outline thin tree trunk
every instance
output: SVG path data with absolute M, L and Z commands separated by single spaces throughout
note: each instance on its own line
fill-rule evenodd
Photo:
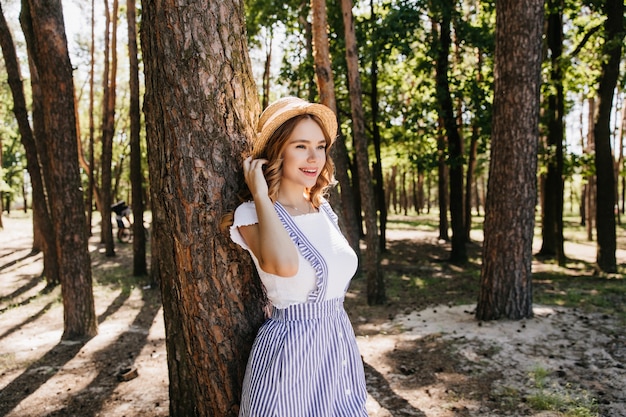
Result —
M 109 9 L 108 0 L 104 0 L 106 17 L 104 43 L 105 41 L 103 84 L 103 109 L 101 135 L 102 139 L 101 167 L 102 171 L 101 178 L 101 193 L 102 207 L 100 207 L 102 218 L 101 222 L 102 240 L 105 245 L 105 255 L 109 257 L 115 256 L 115 252 L 111 216 L 111 207 L 113 203 L 112 186 L 112 153 L 114 130 L 115 106 L 116 43 L 117 13 L 118 0 L 113 0 L 113 11 Z M 113 27 L 111 31 L 112 36 L 109 38 L 111 23 Z
M 596 177 L 590 174 L 587 178 L 586 197 L 586 221 L 585 221 L 587 233 L 587 241 L 594 241 L 595 212 L 596 190 Z M 596 115 L 596 105 L 594 97 L 590 97 L 588 100 L 588 118 L 589 126 L 593 126 Z M 587 143 L 584 148 L 589 155 L 593 155 L 595 152 L 594 130 L 590 128 L 587 135 Z
M 448 222 L 448 167 L 446 162 L 445 138 L 439 131 L 437 140 L 438 170 L 438 194 L 439 216 L 439 234 L 438 239 L 446 241 L 450 241 L 448 231 L 449 227 Z M 442 123 L 441 118 L 439 118 L 439 126 L 441 131 Z
M 439 44 L 437 49 L 436 68 L 437 97 L 440 117 L 444 124 L 448 145 L 450 199 L 449 199 L 452 235 L 451 244 L 450 263 L 462 264 L 467 261 L 463 203 L 463 149 L 461 137 L 455 119 L 452 98 L 450 92 L 448 75 L 449 63 L 449 56 L 451 44 L 451 17 L 455 6 L 453 0 L 445 0 L 441 5 L 441 19 L 439 35 Z
M 304 62 L 304 67 L 305 79 L 300 81 L 302 84 L 309 102 L 315 102 L 317 95 L 317 86 L 315 76 L 313 44 L 312 24 L 309 18 L 310 16 L 310 0 L 300 0 L 299 9 L 298 20 L 304 34 L 306 55 Z
M 563 179 L 564 101 L 563 78 L 564 74 L 561 66 L 563 43 L 562 0 L 548 0 L 548 13 L 547 42 L 550 53 L 551 68 L 550 73 L 550 87 L 547 99 L 548 103 L 547 116 L 547 147 L 548 151 L 547 170 L 545 177 L 542 204 L 542 246 L 538 254 L 549 257 L 555 257 L 559 265 L 564 266 L 566 261 L 564 250 L 563 223 L 563 205 L 564 183 Z
M 611 148 L 611 137 L 610 120 L 615 87 L 618 81 L 624 35 L 624 0 L 605 0 L 603 7 L 606 18 L 604 25 L 605 39 L 604 54 L 608 59 L 603 60 L 598 92 L 598 112 L 594 126 L 596 182 L 597 189 L 596 200 L 597 254 L 597 265 L 602 271 L 610 273 L 617 272 L 616 251 L 615 196 L 614 160 Z
M 265 109 L 269 105 L 270 95 L 271 68 L 272 53 L 273 43 L 273 30 L 269 27 L 269 40 L 266 41 L 266 46 L 267 50 L 266 55 L 263 75 L 262 80 L 263 83 L 262 88 L 263 93 L 262 98 L 262 108 Z
M 624 139 L 624 133 L 626 129 L 626 94 L 622 101 L 621 116 L 619 122 L 617 136 L 617 149 L 619 149 L 619 153 L 618 158 L 615 164 L 616 192 L 616 205 L 620 205 L 617 208 L 617 216 L 618 224 L 621 224 L 621 219 L 620 214 L 624 214 L 625 207 L 624 203 L 626 197 L 624 188 L 626 177 L 622 176 L 621 178 L 622 182 L 622 189 L 621 198 L 620 200 L 619 184 L 620 174 L 624 168 L 624 148 L 625 144 Z
M 140 118 L 139 79 L 138 50 L 136 35 L 136 0 L 127 0 L 128 48 L 129 57 L 130 95 L 129 111 L 130 127 L 130 166 L 131 188 L 132 195 L 131 204 L 133 215 L 133 276 L 147 276 L 146 247 L 146 236 L 144 229 L 143 174 L 141 159 L 140 132 Z
M 95 174 L 93 168 L 95 164 L 94 133 L 95 129 L 94 120 L 94 77 L 95 73 L 94 69 L 95 65 L 95 0 L 91 0 L 91 22 L 90 26 L 91 32 L 90 57 L 89 83 L 90 87 L 89 98 L 89 133 L 88 156 L 89 160 L 88 165 L 91 168 L 87 171 L 88 179 L 87 204 L 88 226 L 88 235 L 92 237 L 93 215 L 93 199 L 95 188 Z M 98 207 L 101 213 L 101 204 Z M 79 149 L 79 155 L 83 154 Z
M 379 108 L 378 89 L 378 67 L 379 51 L 374 41 L 372 46 L 371 57 L 370 90 L 372 134 L 372 142 L 374 146 L 375 160 L 373 164 L 373 177 L 375 181 L 375 194 L 379 215 L 380 231 L 379 235 L 380 247 L 382 252 L 386 252 L 386 229 L 388 213 L 385 198 L 381 148 L 381 137 L 379 125 L 379 116 L 380 112 Z M 374 0 L 370 0 L 370 16 L 371 24 L 374 25 L 378 15 L 375 13 Z
M 327 106 L 338 115 L 334 86 L 334 82 L 330 59 L 328 39 L 325 0 L 311 0 L 312 17 L 312 28 L 314 51 L 315 73 L 321 103 Z M 343 136 L 339 130 L 339 135 L 331 151 L 336 170 L 336 176 L 341 188 L 341 199 L 337 198 L 336 191 L 330 195 L 334 206 L 341 214 L 341 223 L 350 244 L 360 259 L 359 236 L 359 229 L 356 219 L 352 184 L 348 175 L 348 163 L 349 159 Z
M 468 155 L 468 163 L 465 182 L 465 196 L 464 207 L 465 213 L 464 217 L 465 231 L 465 237 L 467 242 L 471 241 L 470 235 L 472 227 L 472 202 L 473 192 L 472 190 L 475 185 L 475 172 L 477 164 L 478 143 L 480 131 L 478 116 L 475 113 L 472 123 L 472 130 Z M 476 80 L 479 85 L 483 83 L 483 78 L 481 69 L 483 64 L 482 55 L 482 51 L 477 48 L 476 53 L 477 62 L 476 67 L 477 71 Z M 477 206 L 477 214 L 479 214 L 479 209 Z M 475 108 L 479 108 L 477 104 Z
M 348 70 L 348 81 L 350 88 L 350 99 L 352 118 L 352 130 L 357 162 L 357 168 L 359 172 L 360 189 L 362 200 L 365 204 L 364 209 L 366 228 L 366 240 L 367 248 L 364 261 L 367 274 L 367 297 L 369 305 L 380 305 L 386 301 L 385 288 L 382 274 L 380 268 L 380 251 L 377 231 L 378 227 L 371 173 L 369 169 L 368 149 L 365 131 L 364 114 L 361 98 L 362 93 L 358 61 L 358 52 L 352 12 L 352 0 L 341 0 L 344 28 L 344 36 L 346 44 L 346 58 Z

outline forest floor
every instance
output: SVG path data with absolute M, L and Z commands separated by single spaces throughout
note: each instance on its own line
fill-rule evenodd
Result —
M 564 268 L 535 257 L 533 264 L 534 317 L 518 321 L 481 322 L 474 318 L 480 273 L 480 232 L 472 235 L 474 243 L 467 245 L 471 262 L 460 268 L 445 261 L 450 246 L 438 240 L 433 218 L 398 217 L 389 225 L 387 250 L 381 265 L 386 280 L 388 303 L 371 308 L 366 302 L 366 277 L 356 276 L 346 300 L 364 362 L 368 385 L 368 412 L 371 417 L 425 416 L 430 417 L 472 416 L 594 416 L 611 417 L 626 416 L 626 284 L 623 273 L 626 269 L 626 233 L 620 227 L 617 256 L 621 274 L 601 275 L 594 270 L 595 243 L 569 236 L 565 248 L 569 260 Z M 61 342 L 63 312 L 59 289 L 44 291 L 41 254 L 31 255 L 31 219 L 22 212 L 3 217 L 4 229 L 0 229 L 0 417 L 97 417 L 168 417 L 168 379 L 163 320 L 158 291 L 147 283 L 130 277 L 131 245 L 116 245 L 117 257 L 106 258 L 96 236 L 90 241 L 95 283 L 94 293 L 100 333 L 85 344 Z

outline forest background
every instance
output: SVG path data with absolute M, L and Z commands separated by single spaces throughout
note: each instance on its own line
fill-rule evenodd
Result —
M 347 181 L 339 178 L 344 211 L 360 214 L 343 218 L 350 242 L 358 249 L 360 236 L 366 236 L 367 301 L 373 304 L 385 303 L 384 281 L 378 267 L 378 250 L 384 251 L 388 211 L 408 213 L 439 212 L 439 239 L 451 242 L 450 262 L 461 265 L 468 261 L 467 248 L 473 213 L 479 216 L 485 211 L 491 147 L 496 26 L 494 2 L 365 2 L 354 8 L 354 38 L 358 47 L 360 80 L 351 76 L 344 4 L 329 3 L 323 14 L 328 23 L 328 50 L 322 58 L 329 60 L 334 105 L 342 125 L 346 148 L 345 168 L 338 166 L 338 174 L 347 173 Z M 578 213 L 590 239 L 598 239 L 597 270 L 604 273 L 617 273 L 615 226 L 624 212 L 623 129 L 625 119 L 621 49 L 623 37 L 623 3 L 607 1 L 600 3 L 546 2 L 543 38 L 542 69 L 541 120 L 537 140 L 526 156 L 537 176 L 539 187 L 527 180 L 518 189 L 533 191 L 541 214 L 542 246 L 539 254 L 563 264 L 567 261 L 563 245 L 563 212 Z M 151 136 L 140 120 L 138 97 L 150 80 L 132 48 L 135 29 L 134 8 L 115 3 L 93 13 L 84 3 L 72 4 L 80 13 L 64 19 L 90 31 L 77 30 L 70 41 L 76 123 L 72 126 L 77 138 L 83 195 L 69 201 L 86 200 L 89 229 L 94 205 L 108 218 L 112 202 L 123 199 L 132 203 L 136 227 L 143 227 L 144 204 L 154 211 L 155 175 L 160 168 L 147 165 Z M 325 63 L 316 56 L 324 42 L 315 29 L 315 3 L 279 4 L 248 2 L 246 6 L 247 41 L 258 58 L 257 86 L 262 107 L 277 96 L 288 93 L 328 103 L 319 72 Z M 11 112 L 15 98 L 10 76 L 4 90 L 3 199 L 8 210 L 19 195 L 25 209 L 37 201 L 28 202 L 27 149 L 22 149 L 24 136 Z M 65 310 L 76 313 L 77 320 L 66 328 L 65 338 L 94 334 L 94 314 L 76 309 L 77 300 L 94 301 L 78 284 L 64 291 Z M 33 54 L 27 55 L 28 23 L 19 28 L 14 13 L 12 23 L 20 61 L 31 64 L 20 68 L 25 81 L 37 65 Z M 135 228 L 133 271 L 138 275 L 147 273 L 145 240 L 141 229 Z M 102 222 L 102 237 L 107 256 L 115 256 L 115 245 L 110 222 Z M 354 112 L 354 87 L 357 81 L 362 87 L 362 132 Z M 177 216 L 185 209 L 184 204 L 152 213 L 168 230 L 167 216 Z M 530 299 L 523 297 L 513 306 L 512 319 L 529 315 Z M 62 223 L 63 211 L 57 211 L 55 229 L 70 235 L 78 223 Z M 157 278 L 170 271 L 160 270 L 172 265 L 153 263 L 149 272 Z M 139 9 L 144 32 L 152 29 L 147 11 Z M 152 238 L 162 251 L 174 244 L 159 239 L 159 227 Z M 281 45 L 280 75 L 275 76 L 276 41 Z M 242 35 L 243 27 L 234 19 L 227 27 Z M 170 225 L 184 234 L 193 223 Z M 46 263 L 46 277 L 53 286 L 56 277 Z M 37 102 L 37 95 L 24 83 L 26 96 Z M 64 194 L 52 188 L 46 192 L 50 200 Z M 498 319 L 503 313 L 494 305 L 489 314 Z M 2 8 L 15 11 L 20 7 L 7 1 Z M 369 147 L 363 148 L 358 134 L 368 137 Z M 188 364 L 169 372 L 189 373 Z M 85 281 L 90 284 L 90 274 L 75 270 Z M 350 229 L 350 218 L 360 219 L 364 220 Z M 183 295 L 193 291 L 173 283 Z M 245 313 L 252 324 L 259 313 Z M 356 190 L 354 198 L 345 198 L 352 186 Z M 31 2 L 32 16 L 37 16 L 36 2 Z M 244 110 L 254 114 L 254 105 L 246 105 Z M 25 41 L 20 41 L 20 29 L 27 33 Z M 615 76 L 607 89 L 607 74 Z M 50 179 L 45 182 L 53 188 L 58 182 Z M 37 44 L 37 25 L 31 27 Z M 36 105 L 32 105 L 36 130 Z M 523 295 L 530 291 L 525 281 Z M 227 374 L 241 370 L 221 370 Z M 522 261 L 530 265 L 527 255 Z

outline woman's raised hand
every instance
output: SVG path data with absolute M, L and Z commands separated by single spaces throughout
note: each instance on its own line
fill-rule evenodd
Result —
M 263 165 L 267 163 L 268 159 L 254 159 L 250 156 L 245 158 L 243 162 L 244 177 L 245 181 L 253 196 L 268 196 L 268 186 L 263 171 Z

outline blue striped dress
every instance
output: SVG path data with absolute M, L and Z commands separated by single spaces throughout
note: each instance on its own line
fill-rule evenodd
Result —
M 353 329 L 343 305 L 343 298 L 357 266 L 357 257 L 337 226 L 337 216 L 325 201 L 318 212 L 293 217 L 277 202 L 275 208 L 284 226 L 299 250 L 300 262 L 299 271 L 294 277 L 286 278 L 268 274 L 259 267 L 258 260 L 251 254 L 272 306 L 271 314 L 257 334 L 248 363 L 244 380 L 239 417 L 367 417 L 365 405 L 367 396 L 362 360 L 359 353 Z M 258 223 L 254 202 L 247 202 L 237 208 L 231 234 L 232 239 L 250 252 L 237 227 Z

